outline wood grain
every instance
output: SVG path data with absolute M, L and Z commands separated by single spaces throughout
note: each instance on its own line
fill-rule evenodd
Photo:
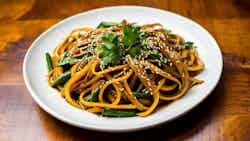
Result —
M 51 141 L 110 140 L 108 141 L 117 140 L 125 141 L 132 140 L 143 140 L 178 141 L 182 140 L 199 141 L 250 141 L 250 73 L 249 69 L 240 68 L 242 64 L 250 64 L 250 17 L 249 10 L 250 2 L 246 0 L 173 0 L 122 0 L 118 1 L 114 0 L 104 0 L 100 1 L 96 0 L 63 0 L 59 1 L 53 0 L 7 0 L 9 1 L 0 0 L 0 102 L 0 141 L 14 141 L 18 140 L 31 141 L 43 141 L 47 140 Z M 90 9 L 114 5 L 141 5 L 159 8 L 174 12 L 190 18 L 202 25 L 215 37 L 219 44 L 223 53 L 224 66 L 222 77 L 218 85 L 209 97 L 202 103 L 190 112 L 178 119 L 168 124 L 144 131 L 132 133 L 115 134 L 95 132 L 73 127 L 57 120 L 39 108 L 29 95 L 22 78 L 22 64 L 23 58 L 30 44 L 45 30 L 62 19 L 77 13 L 85 11 Z

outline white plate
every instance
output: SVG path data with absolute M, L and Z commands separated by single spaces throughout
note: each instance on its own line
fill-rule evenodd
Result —
M 152 8 L 133 6 L 120 6 L 116 7 L 110 7 L 93 10 L 75 15 L 64 20 L 55 25 L 39 36 L 30 47 L 25 57 L 23 65 L 23 76 L 27 87 L 34 100 L 46 111 L 56 118 L 69 124 L 83 128 L 108 132 L 125 132 L 145 129 L 166 122 L 168 122 L 182 115 L 204 100 L 215 87 L 220 78 L 222 70 L 222 56 L 219 47 L 214 39 L 206 30 L 196 23 L 188 19 L 170 12 Z M 47 72 L 45 58 L 45 52 L 52 52 L 53 48 L 61 42 L 73 29 L 81 27 L 95 27 L 102 21 L 120 21 L 124 19 L 141 24 L 158 22 L 164 25 L 165 27 L 182 36 L 187 40 L 193 41 L 197 47 L 199 54 L 205 64 L 205 70 L 196 77 L 205 81 L 206 82 L 189 90 L 187 94 L 178 100 L 146 117 L 113 118 L 101 117 L 73 107 L 64 100 L 57 91 L 48 86 L 46 78 Z

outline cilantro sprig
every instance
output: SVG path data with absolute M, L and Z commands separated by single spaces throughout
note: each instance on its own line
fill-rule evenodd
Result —
M 140 29 L 139 27 L 131 26 L 125 26 L 123 32 L 123 36 L 121 42 L 123 45 L 127 50 L 128 54 L 132 55 L 130 56 L 135 56 L 139 54 L 141 51 L 139 43 L 140 43 L 140 33 L 141 35 Z
M 107 64 L 113 65 L 118 64 L 120 62 L 121 56 L 121 50 L 118 45 L 118 36 L 112 33 L 106 33 L 108 34 L 104 34 L 102 38 L 102 45 L 97 48 L 97 52 L 102 60 L 102 64 L 105 65 L 109 65 Z
M 97 52 L 102 61 L 102 65 L 104 66 L 109 65 L 114 65 L 118 64 L 121 60 L 122 58 L 122 54 L 128 54 L 132 56 L 133 57 L 139 56 L 140 58 L 140 54 L 146 51 L 151 57 L 156 59 L 164 63 L 168 63 L 170 61 L 161 54 L 155 51 L 148 50 L 147 47 L 145 51 L 145 46 L 143 46 L 142 41 L 146 39 L 149 35 L 146 33 L 140 30 L 140 27 L 132 25 L 124 25 L 122 34 L 120 39 L 119 41 L 118 36 L 113 33 L 107 33 L 102 36 L 101 40 L 102 44 L 98 47 L 97 48 Z M 168 34 L 172 31 L 166 29 L 165 33 Z M 190 47 L 189 43 L 186 44 Z
M 140 28 L 138 27 L 129 26 L 125 26 L 123 32 L 123 36 L 122 41 L 121 41 L 124 46 L 126 47 L 130 47 L 134 45 L 139 42 Z

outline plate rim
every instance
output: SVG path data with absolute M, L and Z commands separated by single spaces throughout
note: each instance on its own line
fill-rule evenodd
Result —
M 23 62 L 23 66 L 22 72 L 23 70 L 23 76 L 26 88 L 28 89 L 29 93 L 36 103 L 44 110 L 52 116 L 61 121 L 74 126 L 90 130 L 106 132 L 128 132 L 142 130 L 154 127 L 161 124 L 166 123 L 167 123 L 184 115 L 195 107 L 197 106 L 208 97 L 215 88 L 220 80 L 221 78 L 222 73 L 223 69 L 223 58 L 221 50 L 218 44 L 213 36 L 203 27 L 199 24 L 192 20 L 188 18 L 173 12 L 165 10 L 166 9 L 161 9 L 150 7 L 142 6 L 128 5 L 125 5 L 121 6 L 112 6 L 100 8 L 93 9 L 76 14 L 63 19 L 58 22 L 50 27 L 38 36 L 31 44 L 26 52 Z M 218 50 L 218 54 L 220 57 L 218 62 L 219 64 L 220 69 L 218 77 L 212 87 L 202 99 L 189 107 L 179 114 L 167 120 L 160 121 L 156 123 L 135 127 L 123 129 L 119 129 L 103 128 L 98 128 L 96 125 L 95 127 L 85 126 L 80 125 L 75 122 L 74 121 L 64 117 L 64 116 L 59 114 L 44 103 L 40 100 L 31 86 L 28 78 L 27 69 L 27 64 L 28 58 L 32 49 L 39 40 L 43 38 L 43 36 L 54 29 L 59 25 L 71 20 L 72 19 L 81 15 L 84 15 L 90 13 L 109 9 L 113 9 L 114 8 L 139 8 L 168 13 L 169 14 L 184 19 L 197 27 L 208 35 L 210 41 L 213 42 Z

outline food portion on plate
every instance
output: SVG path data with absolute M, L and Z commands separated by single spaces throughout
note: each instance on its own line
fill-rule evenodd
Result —
M 73 30 L 63 42 L 53 49 L 52 54 L 46 53 L 46 58 L 48 70 L 48 84 L 52 87 L 58 89 L 67 102 L 75 107 L 86 110 L 89 112 L 98 114 L 103 116 L 114 117 L 148 116 L 158 108 L 180 98 L 192 87 L 204 81 L 194 78 L 204 67 L 203 61 L 199 57 L 194 43 L 189 41 L 185 41 L 180 35 L 174 34 L 170 30 L 165 28 L 159 23 L 140 25 L 123 20 L 122 22 L 102 22 L 95 28 L 86 27 Z

